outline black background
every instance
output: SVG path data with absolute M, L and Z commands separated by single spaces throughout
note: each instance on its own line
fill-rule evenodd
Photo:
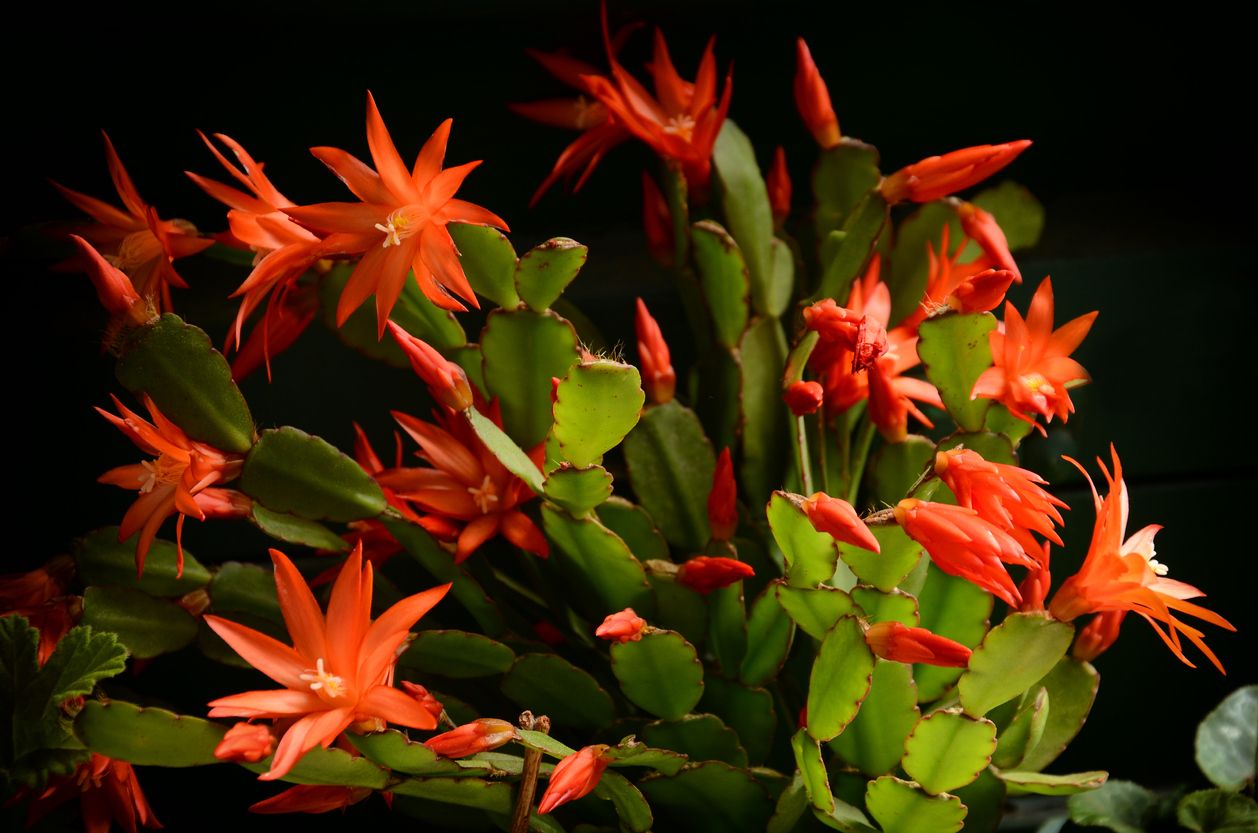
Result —
M 1028 445 L 1028 459 L 1053 476 L 1075 508 L 1068 518 L 1066 551 L 1055 556 L 1060 581 L 1082 556 L 1093 516 L 1076 477 L 1050 461 L 1063 449 L 1090 459 L 1115 441 L 1131 473 L 1133 530 L 1149 522 L 1166 524 L 1157 549 L 1173 576 L 1207 589 L 1210 605 L 1241 627 L 1240 635 L 1207 634 L 1230 673 L 1181 667 L 1140 620 L 1129 620 L 1117 648 L 1098 662 L 1105 681 L 1089 727 L 1055 771 L 1104 768 L 1121 777 L 1162 785 L 1196 778 L 1190 745 L 1194 723 L 1233 686 L 1258 680 L 1253 654 L 1255 566 L 1250 534 L 1256 456 L 1251 430 L 1254 187 L 1251 134 L 1241 127 L 1252 106 L 1252 74 L 1240 23 L 1209 4 L 1122 16 L 1099 4 L 634 3 L 612 3 L 613 25 L 639 20 L 663 26 L 680 71 L 689 77 L 707 36 L 715 32 L 720 67 L 734 61 L 733 118 L 751 135 L 765 164 L 774 145 L 785 145 L 801 208 L 814 149 L 790 99 L 794 37 L 805 34 L 832 94 L 844 132 L 878 145 L 885 170 L 962 146 L 1027 137 L 1037 143 L 1006 172 L 1045 202 L 1049 219 L 1041 246 L 1020 259 L 1029 282 L 1013 297 L 1023 305 L 1038 275 L 1052 271 L 1061 321 L 1098 307 L 1102 314 L 1078 356 L 1097 382 L 1075 395 L 1079 411 L 1066 431 Z M 143 195 L 164 217 L 183 216 L 212 231 L 222 227 L 222 209 L 179 173 L 185 169 L 223 179 L 193 128 L 227 132 L 262 159 L 278 187 L 299 202 L 349 198 L 305 148 L 333 144 L 364 157 L 363 91 L 372 89 L 403 157 L 412 154 L 442 118 L 454 117 L 449 163 L 485 159 L 460 194 L 507 218 L 518 250 L 559 234 L 590 244 L 591 260 L 571 294 L 614 338 L 627 336 L 633 295 L 646 295 L 675 344 L 685 342 L 669 281 L 641 255 L 639 170 L 651 160 L 639 145 L 616 149 L 577 196 L 554 191 L 532 210 L 527 200 L 571 135 L 512 116 L 505 104 L 568 94 L 524 55 L 523 48 L 561 49 L 600 65 L 596 3 L 548 2 L 223 4 L 79 9 L 55 3 L 29 7 L 0 55 L 5 87 L 3 228 L 7 323 L 9 554 L 3 572 L 64 551 L 77 533 L 118 520 L 130 496 L 92 482 L 103 467 L 131 461 L 135 451 L 90 410 L 112 391 L 111 361 L 98 348 L 103 320 L 85 278 L 45 271 L 44 244 L 21 228 L 76 216 L 42 178 L 113 201 L 97 130 L 108 130 Z M 245 390 L 261 425 L 294 422 L 348 448 L 352 418 L 384 434 L 386 407 L 420 408 L 412 377 L 345 358 L 328 335 L 310 335 L 318 363 L 277 362 L 275 386 L 254 378 Z M 210 797 L 195 773 L 142 773 L 159 815 L 174 829 L 195 829 L 209 818 L 234 818 L 244 803 L 271 791 L 216 771 L 210 784 L 243 794 Z M 205 305 L 232 290 L 241 276 L 213 263 L 187 266 L 194 289 L 175 299 L 212 333 L 225 332 L 229 307 Z M 623 62 L 636 71 L 647 58 L 649 39 L 640 33 L 629 42 Z M 193 550 L 211 531 L 190 523 L 186 539 Z

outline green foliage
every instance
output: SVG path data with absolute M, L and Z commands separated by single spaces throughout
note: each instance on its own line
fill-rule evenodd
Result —
M 812 297 L 816 299 L 833 298 L 841 304 L 846 302 L 853 282 L 867 268 L 889 218 L 889 206 L 878 191 L 870 191 L 852 208 L 841 229 L 829 233 L 823 253 L 828 255 L 820 281 Z
M 677 632 L 659 630 L 643 634 L 640 640 L 612 644 L 610 651 L 612 669 L 626 698 L 649 713 L 668 720 L 676 720 L 692 710 L 703 694 L 704 669 L 693 646 Z M 648 737 L 648 743 L 657 743 Z
M 1038 613 L 1013 613 L 989 632 L 971 658 L 968 671 L 961 676 L 958 686 L 961 703 L 967 713 L 976 717 L 984 715 L 993 708 L 1024 692 L 1051 671 L 1065 653 L 1074 635 L 1074 627 Z
M 121 587 L 90 587 L 85 591 L 83 603 L 83 623 L 102 632 L 112 632 L 132 656 L 138 659 L 146 659 L 179 650 L 192 642 L 197 636 L 197 621 L 180 606 L 169 601 L 154 598 L 142 592 Z
M 587 247 L 571 239 L 560 237 L 545 241 L 524 254 L 516 265 L 514 280 L 518 295 L 532 309 L 540 312 L 552 305 L 562 294 L 584 265 L 588 255 Z
M 213 611 L 218 614 L 241 612 L 255 615 L 277 623 L 282 621 L 273 572 L 257 565 L 234 562 L 227 562 L 219 567 L 208 589 Z
M 530 449 L 544 440 L 552 425 L 552 377 L 563 379 L 580 358 L 576 333 L 569 322 L 550 312 L 536 312 L 521 309 L 512 311 L 496 310 L 489 313 L 480 340 L 485 382 L 490 396 L 499 400 L 505 432 L 523 448 Z
M 841 557 L 862 583 L 870 584 L 884 592 L 891 592 L 914 570 L 923 554 L 922 547 L 907 536 L 898 525 L 872 527 L 872 531 L 880 546 L 880 552 L 876 553 L 847 543 L 837 543 Z
M 708 761 L 682 770 L 672 777 L 653 776 L 643 780 L 639 786 L 655 811 L 659 830 L 687 830 L 703 833 L 747 832 L 763 830 L 772 811 L 772 805 L 765 791 L 749 772 L 720 762 Z
M 684 754 L 692 761 L 718 760 L 740 768 L 748 765 L 748 754 L 741 744 L 737 733 L 726 725 L 716 716 L 709 714 L 691 714 L 676 719 L 656 721 L 643 727 L 642 736 L 647 743 Z
M 737 347 L 749 320 L 749 283 L 748 270 L 737 244 L 724 228 L 709 219 L 693 224 L 691 232 L 696 268 L 707 306 L 713 322 L 715 335 L 718 342 L 727 348 Z
M 824 239 L 828 233 L 842 229 L 849 215 L 867 193 L 878 185 L 881 178 L 878 152 L 874 147 L 845 136 L 837 147 L 821 151 L 812 174 L 812 187 L 817 205 L 815 218 L 817 239 Z
M 927 438 L 916 435 L 908 435 L 902 442 L 884 444 L 869 460 L 866 477 L 868 489 L 867 501 L 874 506 L 893 505 L 908 495 L 909 490 L 933 461 L 935 453 L 935 444 Z
M 74 720 L 74 732 L 87 748 L 100 754 L 139 765 L 151 765 L 169 767 L 189 767 L 220 763 L 213 752 L 227 731 L 224 726 L 198 718 L 179 715 L 162 709 L 144 707 L 122 701 L 102 702 L 93 701 L 86 704 Z
M 994 605 L 993 597 L 969 581 L 944 573 L 932 563 L 928 567 L 925 582 L 918 595 L 921 614 L 920 626 L 972 648 L 978 645 L 987 631 L 988 620 Z M 931 702 L 939 698 L 962 674 L 962 669 L 917 665 L 913 672 L 919 691 L 919 702 Z
M 515 251 L 511 244 L 502 233 L 492 228 L 467 224 L 451 223 L 446 226 L 459 251 L 460 261 L 469 283 L 476 293 L 507 309 L 512 309 L 519 305 L 520 299 L 516 291 L 515 278 L 517 263 Z
M 479 634 L 455 630 L 426 630 L 419 633 L 399 661 L 399 666 L 413 670 L 418 673 L 456 678 L 472 678 L 496 675 L 506 672 L 516 657 L 508 646 Z
M 831 813 L 835 808 L 835 799 L 831 791 L 821 748 L 818 742 L 807 734 L 806 729 L 801 729 L 792 736 L 791 745 L 798 771 L 801 775 L 805 791 L 812 806 L 823 813 Z
M 773 221 L 766 187 L 756 162 L 754 151 L 748 138 L 732 120 L 726 119 L 717 138 L 713 152 L 714 180 L 719 189 L 720 202 L 726 226 L 745 258 L 749 277 L 752 303 L 757 313 L 770 314 L 770 298 L 776 294 L 773 284 L 774 275 L 772 264 Z
M 991 401 L 985 398 L 971 399 L 971 393 L 978 378 L 993 363 L 988 334 L 996 328 L 996 318 L 990 313 L 948 313 L 923 320 L 919 328 L 918 352 L 923 362 L 928 380 L 937 388 L 948 412 L 961 429 L 972 432 L 981 430 Z
M 1034 247 L 1039 241 L 1045 221 L 1045 212 L 1042 205 L 1027 188 L 1012 181 L 1006 180 L 997 185 L 979 192 L 972 200 L 974 204 L 992 214 L 1000 226 L 1012 251 Z
M 639 421 L 639 414 L 645 399 L 638 370 L 630 365 L 604 360 L 574 365 L 558 387 L 554 408 L 554 435 L 564 458 L 576 466 L 591 466 L 601 461 L 602 455 L 620 443 Z
M 529 456 L 500 428 L 490 419 L 473 407 L 464 412 L 464 416 L 479 439 L 506 469 L 522 480 L 536 493 L 541 494 L 543 490 L 543 474 Z
M 750 686 L 764 685 L 775 678 L 786 659 L 792 643 L 795 629 L 792 621 L 777 601 L 775 587 L 769 586 L 753 601 L 747 621 L 747 648 L 742 661 L 739 676 L 740 680 Z
M 839 551 L 835 541 L 830 535 L 816 530 L 799 504 L 784 492 L 773 492 L 767 507 L 767 517 L 774 539 L 784 556 L 786 565 L 786 581 L 791 587 L 810 588 L 829 581 L 833 576 L 838 563 Z
M 1258 685 L 1250 685 L 1238 689 L 1226 697 L 1200 724 L 1196 735 L 1195 748 L 1196 761 L 1201 770 L 1212 783 L 1224 789 L 1237 790 L 1254 782 L 1256 751 L 1258 747 Z
M 240 480 L 240 489 L 272 511 L 292 514 L 306 519 L 345 522 L 378 516 L 387 505 L 379 486 L 356 462 L 320 438 L 290 426 L 264 431 L 245 460 Z
M 554 547 L 551 556 L 560 568 L 568 582 L 575 588 L 574 605 L 586 611 L 592 620 L 601 621 L 602 617 L 631 606 L 645 617 L 653 614 L 654 604 L 643 564 L 632 555 L 624 541 L 594 518 L 575 518 L 562 510 L 544 504 L 542 511 L 543 528 Z
M 546 497 L 566 510 L 575 517 L 585 516 L 595 509 L 612 495 L 612 476 L 600 465 L 579 468 L 566 463 L 547 474 L 543 487 Z
M 612 722 L 616 713 L 611 698 L 590 674 L 557 655 L 534 653 L 519 656 L 502 679 L 501 691 L 521 708 L 531 710 L 536 714 L 549 714 L 558 725 L 586 729 L 598 729 Z
M 614 495 L 596 507 L 596 513 L 600 521 L 623 540 L 638 560 L 657 559 L 667 559 L 669 554 L 668 543 L 656 527 L 654 520 L 644 508 Z
M 625 440 L 623 448 L 630 479 L 639 503 L 654 519 L 660 531 L 669 542 L 685 551 L 699 552 L 710 538 L 705 502 L 712 485 L 716 456 L 694 412 L 674 401 L 667 404 L 647 409 L 638 424 Z
M 783 474 L 786 469 L 789 411 L 783 401 L 780 383 L 789 347 L 781 324 L 776 318 L 762 317 L 755 321 L 745 333 L 740 346 L 740 364 L 742 384 L 742 413 L 743 435 L 741 480 L 749 500 L 758 501 L 781 485 Z
M 891 773 L 900 762 L 905 746 L 905 740 L 918 723 L 917 689 L 912 677 L 912 667 L 902 663 L 878 659 L 874 668 L 870 692 L 854 720 L 830 745 L 843 759 L 866 775 L 875 776 Z
M 760 764 L 768 757 L 776 726 L 776 718 L 773 697 L 766 688 L 754 688 L 730 681 L 715 675 L 707 675 L 705 679 L 705 691 L 699 705 L 700 710 L 717 715 L 728 726 L 736 731 L 751 763 Z
M 135 561 L 136 536 L 122 542 L 118 541 L 119 527 L 106 527 L 92 532 L 80 539 L 74 551 L 75 562 L 80 579 L 87 585 L 109 585 L 135 588 L 152 596 L 177 597 L 205 586 L 211 579 L 211 573 L 185 548 L 182 577 L 177 577 L 177 549 L 175 543 L 157 539 L 153 540 L 146 557 L 143 575 L 137 579 Z
M 961 831 L 967 811 L 959 799 L 950 795 L 929 795 L 911 783 L 892 776 L 882 776 L 869 784 L 866 794 L 866 804 L 869 811 L 885 833 L 954 833 Z
M 871 687 L 874 664 L 874 658 L 865 642 L 861 627 L 855 616 L 841 617 L 823 639 L 809 678 L 806 728 L 811 736 L 822 741 L 830 740 L 840 734 L 854 719 Z
M 841 617 L 853 612 L 854 604 L 849 594 L 834 587 L 824 586 L 813 588 L 777 584 L 775 590 L 779 603 L 800 629 L 815 639 L 822 640 L 827 632 Z
M 1044 687 L 1048 697 L 1048 715 L 1038 742 L 1028 745 L 1026 755 L 1018 765 L 1018 769 L 1036 771 L 1042 769 L 1058 757 L 1078 733 L 1086 720 L 1097 694 L 1100 680 L 1099 675 L 1089 663 L 1076 660 L 1065 656 L 1034 688 L 1028 689 L 1027 697 L 1033 698 L 1039 686 Z
M 1222 789 L 1194 791 L 1183 798 L 1177 807 L 1177 819 L 1184 828 L 1201 833 L 1244 833 L 1258 829 L 1258 804 L 1251 798 Z
M 251 508 L 250 518 L 261 531 L 279 541 L 309 547 L 315 549 L 336 552 L 348 549 L 348 543 L 338 535 L 319 523 L 294 515 L 271 511 L 257 502 Z
M 442 758 L 422 743 L 409 740 L 405 734 L 397 730 L 388 730 L 367 734 L 347 734 L 350 743 L 369 760 L 396 773 L 412 775 L 457 775 L 461 770 L 459 762 Z
M 155 321 L 133 331 L 123 346 L 116 369 L 117 380 L 137 397 L 147 394 L 161 412 L 189 436 L 226 452 L 245 453 L 254 442 L 254 423 L 247 404 L 233 380 L 226 359 L 211 346 L 209 337 L 199 328 L 186 324 L 176 315 L 167 313 Z
M 1078 824 L 1106 828 L 1117 833 L 1145 833 L 1147 824 L 1154 816 L 1158 803 L 1157 795 L 1134 783 L 1120 780 L 1110 780 L 1098 789 L 1072 796 L 1068 803 L 1071 820 Z
M 1009 794 L 1071 795 L 1099 788 L 1108 779 L 1108 773 L 1101 771 L 1094 771 L 1062 775 L 1053 775 L 1041 773 L 1013 771 L 1000 771 L 997 776 L 1008 786 Z

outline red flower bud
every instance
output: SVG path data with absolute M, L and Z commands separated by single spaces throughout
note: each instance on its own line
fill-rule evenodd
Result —
M 565 636 L 556 626 L 549 622 L 544 620 L 540 620 L 533 625 L 534 632 L 541 641 L 548 645 L 555 647 L 565 644 L 567 640 Z
M 940 156 L 929 157 L 905 167 L 883 180 L 879 187 L 882 194 L 888 203 L 895 204 L 905 200 L 922 203 L 933 201 L 970 187 L 984 180 L 1007 165 L 1032 143 L 1028 139 L 996 145 L 983 145 L 962 149 Z
M 988 269 L 961 282 L 948 298 L 949 306 L 963 313 L 986 312 L 995 309 L 1004 299 L 1009 287 L 1016 279 L 1015 273 L 1007 270 Z
M 784 400 L 793 414 L 799 416 L 815 413 L 823 403 L 823 387 L 815 381 L 797 381 L 790 384 L 785 391 Z
M 647 626 L 646 620 L 638 616 L 632 608 L 626 608 L 621 611 L 607 616 L 597 629 L 595 635 L 600 638 L 621 643 L 640 640 L 644 630 Z
M 790 214 L 792 195 L 792 185 L 787 167 L 784 149 L 779 145 L 775 153 L 773 162 L 766 178 L 766 183 L 771 210 L 776 224 L 781 225 Z
M 697 556 L 684 563 L 676 574 L 676 580 L 688 588 L 705 595 L 717 589 L 726 587 L 754 575 L 754 570 L 750 565 L 732 558 L 723 557 Z
M 657 262 L 666 267 L 671 267 L 674 261 L 672 220 L 668 204 L 653 178 L 644 171 L 642 175 L 643 195 L 643 211 L 642 222 L 648 245 L 648 251 Z
M 604 756 L 609 747 L 604 744 L 585 747 L 559 761 L 550 775 L 548 786 L 540 801 L 537 813 L 543 815 L 568 802 L 584 797 L 595 789 L 610 760 Z
M 1117 638 L 1123 621 L 1127 613 L 1126 609 L 1100 612 L 1080 631 L 1072 650 L 1072 656 L 1077 660 L 1091 662 L 1111 647 Z
M 963 231 L 981 247 L 987 260 L 994 268 L 1011 272 L 1015 282 L 1021 283 L 1021 274 L 1012 255 L 1005 235 L 993 215 L 970 203 L 963 202 L 956 208 Z
M 402 688 L 414 699 L 435 719 L 439 720 L 444 710 L 442 703 L 436 699 L 426 687 L 409 681 L 402 681 Z
M 657 323 L 651 315 L 643 301 L 638 298 L 635 325 L 644 389 L 651 401 L 657 404 L 665 404 L 673 400 L 676 384 L 676 375 L 671 363 L 670 352 Z
M 738 526 L 737 503 L 737 488 L 728 446 L 718 456 L 713 478 L 713 485 L 708 497 L 707 508 L 711 537 L 716 540 L 726 541 L 733 536 Z
M 224 761 L 256 763 L 270 756 L 274 750 L 275 740 L 269 728 L 265 725 L 240 722 L 231 727 L 214 750 L 215 757 Z
M 871 650 L 881 658 L 906 663 L 921 663 L 944 667 L 966 667 L 972 652 L 968 647 L 923 628 L 908 627 L 894 620 L 872 624 L 866 631 L 865 638 Z
M 838 121 L 832 105 L 828 90 L 813 60 L 808 47 L 803 38 L 798 38 L 796 51 L 797 65 L 794 83 L 794 94 L 796 105 L 804 122 L 820 147 L 830 149 L 838 145 L 841 137 Z
M 100 303 L 112 317 L 127 318 L 133 324 L 143 324 L 152 316 L 148 314 L 145 303 L 136 290 L 130 278 L 123 272 L 105 259 L 93 246 L 80 236 L 71 234 L 71 239 L 87 260 L 87 272 L 97 292 Z
M 238 519 L 250 517 L 252 512 L 252 501 L 247 495 L 232 489 L 210 487 L 198 492 L 194 497 L 194 501 L 204 514 L 205 518 L 224 519 Z
M 481 718 L 431 738 L 423 744 L 441 756 L 449 758 L 459 758 L 494 749 L 514 740 L 517 736 L 515 727 L 509 722 L 501 719 Z
M 817 492 L 804 501 L 802 506 L 811 524 L 819 531 L 829 534 L 838 541 L 850 544 L 876 553 L 880 553 L 880 545 L 868 527 L 859 517 L 852 505 L 845 500 L 829 496 L 822 492 Z
M 1045 607 L 1045 601 L 1051 586 L 1051 574 L 1049 569 L 1031 569 L 1018 587 L 1022 600 L 1019 610 L 1024 612 L 1033 611 L 1043 611 Z M 1045 563 L 1047 563 L 1047 543 L 1044 543 Z
M 388 328 L 410 361 L 413 369 L 425 383 L 434 399 L 454 411 L 464 411 L 473 405 L 473 397 L 467 375 L 460 366 L 446 359 L 435 349 L 423 341 L 413 336 L 394 322 L 388 321 Z

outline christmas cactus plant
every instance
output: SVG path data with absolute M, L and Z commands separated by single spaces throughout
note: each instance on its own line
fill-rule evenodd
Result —
M 1082 794 L 1106 783 L 1105 771 L 1057 772 L 1052 764 L 1085 724 L 1101 678 L 1091 662 L 1113 644 L 1128 612 L 1146 620 L 1180 662 L 1220 665 L 1200 626 L 1232 628 L 1154 555 L 1155 525 L 1131 531 L 1121 458 L 1074 464 L 1092 484 L 1092 511 L 1076 505 L 1072 523 L 1095 525 L 1079 572 L 1052 575 L 1066 503 L 1017 459 L 1021 443 L 1074 412 L 1070 391 L 1090 378 L 1072 356 L 1097 314 L 1058 322 L 1048 277 L 1021 311 L 1004 294 L 1025 279 L 1013 254 L 1038 239 L 1043 210 L 1023 187 L 987 182 L 1030 146 L 1021 140 L 956 150 L 884 174 L 875 147 L 842 134 L 825 84 L 800 39 L 793 98 L 818 147 L 808 211 L 799 211 L 780 147 L 764 174 L 748 136 L 728 117 L 733 80 L 708 47 L 692 80 L 681 77 L 658 30 L 647 83 L 621 63 L 605 17 L 601 65 L 547 52 L 534 57 L 579 97 L 513 105 L 520 115 L 578 131 L 537 194 L 565 180 L 579 187 L 616 144 L 643 142 L 659 160 L 643 177 L 644 227 L 652 256 L 672 268 L 687 327 L 668 332 L 639 299 L 630 356 L 594 348 L 605 341 L 564 293 L 586 264 L 587 247 L 562 236 L 519 251 L 498 215 L 457 195 L 478 162 L 446 165 L 458 135 L 443 121 L 408 166 L 369 94 L 364 157 L 333 147 L 311 149 L 348 190 L 336 203 L 294 204 L 239 142 L 215 133 L 191 180 L 228 208 L 226 230 L 211 237 L 147 204 L 105 138 L 118 203 L 55 186 L 91 219 L 74 227 L 72 267 L 89 276 L 107 317 L 103 345 L 116 359 L 117 396 L 97 410 L 137 447 L 131 460 L 100 460 L 101 483 L 136 493 L 119 526 L 82 532 L 71 554 L 0 582 L 0 765 L 5 793 L 36 818 L 76 798 L 88 828 L 158 826 L 141 786 L 146 768 L 241 767 L 279 784 L 258 813 L 326 812 L 383 796 L 393 814 L 427 822 L 531 830 L 875 831 L 913 833 L 995 830 L 1009 796 Z M 260 426 L 237 382 L 255 372 L 274 378 L 303 360 L 302 333 L 318 320 L 367 361 L 410 368 L 431 399 L 431 413 L 393 411 L 394 437 L 357 432 L 351 455 L 296 425 Z M 213 258 L 236 278 L 236 314 L 222 347 L 178 311 L 181 259 Z M 182 546 L 187 520 L 253 525 L 275 548 L 195 555 Z M 192 656 L 214 696 L 173 703 L 136 670 Z M 691 368 L 674 367 L 669 341 L 697 357 Z

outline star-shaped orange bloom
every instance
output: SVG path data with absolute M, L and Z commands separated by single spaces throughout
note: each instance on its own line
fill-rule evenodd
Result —
M 327 147 L 312 148 L 312 153 L 335 173 L 361 203 L 327 203 L 283 209 L 286 213 L 311 230 L 329 235 L 323 240 L 325 254 L 362 255 L 341 295 L 337 309 L 338 327 L 370 296 L 374 294 L 379 337 L 383 337 L 389 316 L 412 270 L 425 296 L 441 309 L 466 311 L 459 299 L 480 307 L 459 261 L 459 253 L 446 227 L 450 221 L 508 229 L 506 222 L 491 212 L 454 196 L 468 174 L 481 163 L 477 161 L 442 169 L 452 119 L 443 122 L 421 149 L 412 170 L 408 171 L 397 151 L 374 101 L 368 92 L 367 137 L 375 171 L 343 150 Z
M 95 223 L 76 229 L 78 233 L 92 243 L 110 262 L 129 276 L 139 294 L 152 300 L 159 312 L 172 310 L 170 287 L 186 288 L 186 284 L 174 268 L 173 260 L 199 253 L 213 244 L 213 239 L 199 237 L 195 226 L 183 219 L 162 220 L 154 208 L 143 201 L 108 136 L 102 131 L 111 178 L 123 205 L 122 209 L 55 183 L 51 183 L 67 200 L 92 217 Z
M 420 702 L 392 685 L 394 667 L 411 627 L 446 595 L 450 585 L 438 586 L 398 601 L 373 622 L 371 616 L 373 573 L 370 563 L 364 566 L 360 549 L 356 549 L 342 568 L 332 590 L 325 617 L 307 583 L 284 553 L 271 549 L 280 608 L 293 642 L 292 648 L 254 629 L 208 614 L 204 621 L 251 665 L 284 687 L 277 690 L 252 691 L 213 700 L 209 716 L 294 721 L 283 734 L 269 769 L 259 780 L 282 778 L 305 753 L 317 746 L 327 747 L 351 725 L 366 731 L 381 730 L 386 722 L 428 731 L 436 727 L 436 719 Z
M 176 530 L 178 549 L 178 571 L 183 568 L 182 530 L 185 517 L 191 515 L 200 519 L 247 513 L 247 509 L 233 508 L 232 491 L 211 487 L 238 477 L 243 465 L 243 455 L 227 453 L 201 442 L 193 441 L 177 426 L 162 414 L 148 396 L 143 396 L 143 403 L 152 418 L 152 423 L 125 407 L 116 397 L 112 397 L 119 416 L 98 408 L 98 412 L 121 431 L 138 447 L 156 459 L 112 469 L 98 478 L 99 482 L 139 491 L 139 496 L 126 513 L 120 525 L 119 540 L 124 542 L 139 530 L 136 552 L 137 572 L 141 573 L 152 541 L 163 522 L 172 515 L 179 514 Z
M 1168 569 L 1155 558 L 1154 537 L 1161 528 L 1158 524 L 1146 526 L 1124 540 L 1129 511 L 1128 494 L 1122 475 L 1121 461 L 1111 445 L 1113 474 L 1097 459 L 1110 490 L 1103 500 L 1085 469 L 1073 459 L 1065 458 L 1083 473 L 1092 490 L 1097 516 L 1089 549 L 1080 570 L 1064 582 L 1052 600 L 1048 611 L 1059 620 L 1070 621 L 1085 613 L 1133 612 L 1143 617 L 1178 658 L 1191 667 L 1195 667 L 1184 654 L 1180 638 L 1181 634 L 1198 647 L 1222 673 L 1224 667 L 1205 643 L 1202 632 L 1177 618 L 1175 612 L 1184 613 L 1234 632 L 1236 628 L 1220 615 L 1185 600 L 1205 595 L 1197 587 L 1166 577 Z M 1116 630 L 1119 619 L 1110 621 Z
M 989 336 L 994 365 L 979 376 L 970 398 L 993 398 L 1004 404 L 1013 416 L 1033 424 L 1043 434 L 1045 429 L 1034 420 L 1041 415 L 1049 422 L 1055 415 L 1065 422 L 1074 409 L 1068 390 L 1090 380 L 1089 374 L 1079 363 L 1069 357 L 1085 337 L 1097 315 L 1095 311 L 1076 318 L 1059 328 L 1053 329 L 1054 301 L 1050 278 L 1045 278 L 1034 295 L 1025 321 L 1011 303 L 1006 303 L 1003 331 L 993 331 Z

